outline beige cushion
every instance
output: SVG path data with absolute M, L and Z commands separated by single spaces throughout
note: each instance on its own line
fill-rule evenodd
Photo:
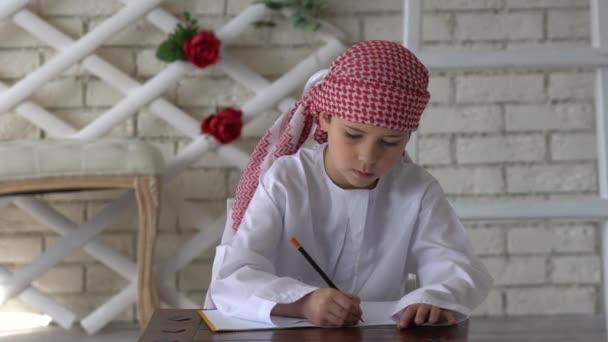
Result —
M 62 177 L 156 175 L 162 173 L 164 166 L 163 157 L 157 149 L 142 141 L 131 139 L 117 139 L 105 138 L 93 140 L 74 140 L 70 139 L 58 140 L 21 140 L 0 142 L 0 181 L 10 181 Z

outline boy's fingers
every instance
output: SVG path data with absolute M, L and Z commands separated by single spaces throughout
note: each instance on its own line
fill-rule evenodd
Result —
M 361 302 L 360 298 L 359 297 L 355 295 L 350 293 L 346 293 L 346 294 L 351 300 L 357 304 L 360 304 Z
M 360 306 L 361 302 L 360 298 L 357 296 L 353 294 L 349 293 L 345 293 L 346 296 L 351 300 L 354 305 L 354 311 L 352 311 L 354 315 L 356 315 L 359 319 L 362 315 L 362 311 Z
M 346 321 L 346 325 L 354 325 L 358 324 L 360 317 L 359 315 L 356 315 L 352 313 L 350 313 Z
M 438 322 L 441 316 L 442 312 L 443 311 L 439 308 L 434 306 L 430 309 L 430 313 L 429 318 L 428 320 L 430 324 L 434 324 Z
M 420 325 L 426 322 L 430 309 L 430 305 L 427 305 L 423 304 L 418 307 L 415 319 L 415 324 Z
M 351 312 L 349 312 L 340 307 L 336 305 L 327 313 L 332 316 L 332 321 L 333 325 L 338 326 L 344 326 L 353 325 L 358 322 L 358 317 Z
M 416 313 L 416 306 L 409 305 L 404 311 L 401 316 L 398 324 L 399 328 L 407 328 L 410 323 L 414 317 Z
M 442 310 L 442 315 L 446 322 L 450 323 L 451 324 L 456 324 L 457 322 L 456 318 L 453 312 L 448 310 Z
M 332 314 L 337 317 L 338 317 L 342 320 L 342 324 L 350 325 L 354 324 L 358 322 L 361 316 L 360 312 L 356 310 L 350 310 L 350 311 L 335 303 L 327 310 Z
M 355 303 L 351 298 L 345 295 L 341 294 L 342 295 L 333 297 L 334 302 L 341 307 L 349 312 L 352 312 L 354 315 L 361 316 L 362 313 L 359 304 Z
M 334 305 L 330 305 L 328 309 L 328 312 L 342 320 L 346 320 L 350 312 L 348 309 L 346 309 L 338 304 L 334 303 L 332 304 Z
M 343 324 L 344 320 L 345 319 L 331 312 L 328 312 L 327 314 L 326 321 L 328 326 L 340 326 Z

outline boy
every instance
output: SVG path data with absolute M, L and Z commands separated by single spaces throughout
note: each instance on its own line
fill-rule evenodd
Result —
M 304 95 L 289 112 L 280 117 L 258 144 L 240 181 L 232 211 L 233 240 L 218 247 L 214 264 L 214 279 L 209 290 L 211 300 L 223 314 L 270 323 L 273 315 L 303 317 L 318 325 L 343 326 L 355 324 L 361 316 L 360 301 L 395 301 L 394 309 L 388 313 L 401 329 L 414 324 L 455 323 L 465 318 L 485 298 L 493 282 L 486 269 L 474 254 L 462 225 L 445 198 L 438 182 L 422 168 L 412 162 L 404 151 L 411 132 L 417 129 L 420 117 L 430 97 L 428 90 L 428 71 L 412 53 L 399 44 L 386 41 L 366 41 L 353 46 L 333 62 L 328 72 L 318 73 L 310 80 Z M 292 235 L 296 237 L 342 292 L 328 287 L 323 280 L 289 242 Z M 405 294 L 402 285 L 409 272 L 417 274 L 419 288 Z M 301 148 L 316 121 L 318 126 L 314 137 L 321 145 L 314 148 Z

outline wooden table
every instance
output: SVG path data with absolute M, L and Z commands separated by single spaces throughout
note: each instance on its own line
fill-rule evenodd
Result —
M 456 326 L 431 328 L 425 327 L 419 327 L 398 331 L 395 326 L 381 326 L 377 327 L 328 329 L 322 328 L 309 328 L 240 332 L 216 333 L 210 332 L 200 318 L 195 310 L 173 309 L 163 309 L 155 311 L 148 325 L 140 338 L 138 342 L 188 342 L 221 341 L 317 341 L 321 342 L 340 341 L 356 342 L 363 341 L 396 341 L 419 342 L 446 342 L 467 341 L 468 333 L 468 321 Z

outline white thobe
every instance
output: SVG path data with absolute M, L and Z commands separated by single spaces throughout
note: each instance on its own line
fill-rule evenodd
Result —
M 459 320 L 466 318 L 484 299 L 494 283 L 486 268 L 474 254 L 464 228 L 443 193 L 438 182 L 420 166 L 405 160 L 398 162 L 387 175 L 381 177 L 374 189 L 343 189 L 334 184 L 326 174 L 323 158 L 324 144 L 313 148 L 303 148 L 294 155 L 278 158 L 262 177 L 238 230 L 231 241 L 217 247 L 210 296 L 218 310 L 227 315 L 272 324 L 270 312 L 277 303 L 291 303 L 319 288 L 329 286 L 288 240 L 294 236 L 340 290 L 358 295 L 362 301 L 395 301 L 394 309 L 386 314 L 397 321 L 404 308 L 415 303 L 425 303 L 456 311 Z M 416 274 L 419 288 L 405 294 L 404 285 L 408 273 Z

